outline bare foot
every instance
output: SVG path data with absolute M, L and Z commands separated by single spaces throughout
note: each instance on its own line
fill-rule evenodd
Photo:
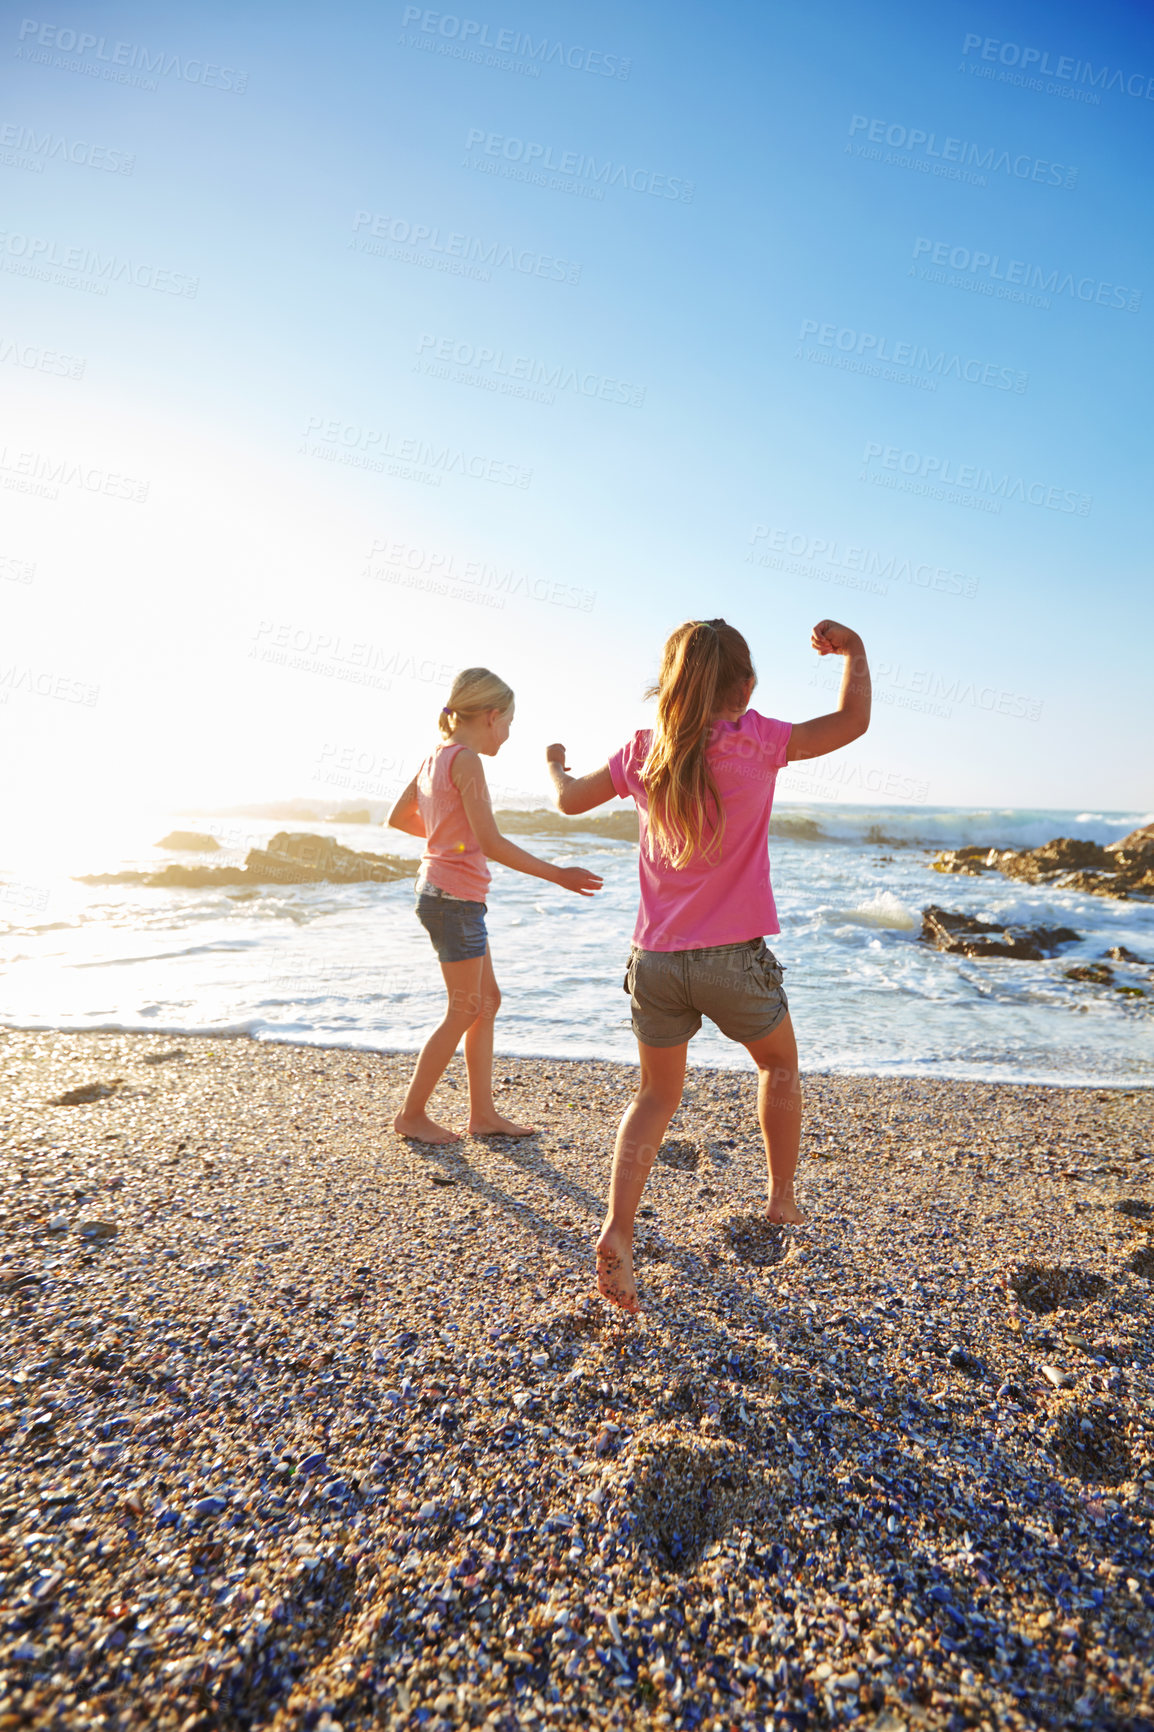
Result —
M 429 1144 L 445 1144 L 452 1143 L 462 1140 L 459 1134 L 431 1119 L 426 1113 L 410 1114 L 399 1113 L 394 1120 L 393 1127 L 395 1132 L 403 1137 Z
M 515 1123 L 494 1111 L 482 1117 L 470 1118 L 468 1129 L 471 1136 L 497 1136 L 524 1137 L 536 1135 L 536 1127 Z
M 639 1315 L 640 1308 L 636 1292 L 631 1245 L 603 1232 L 597 1243 L 597 1290 L 603 1298 L 632 1315 Z
M 772 1223 L 796 1225 L 804 1225 L 807 1219 L 798 1208 L 791 1187 L 788 1191 L 778 1195 L 771 1192 L 767 1205 L 767 1218 Z

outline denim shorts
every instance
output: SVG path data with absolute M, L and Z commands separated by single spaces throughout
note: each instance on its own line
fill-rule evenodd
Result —
M 416 902 L 417 917 L 429 934 L 439 960 L 443 963 L 453 963 L 480 958 L 486 954 L 488 943 L 485 919 L 487 907 L 485 903 L 458 898 L 427 882 L 418 892 Z
M 641 1044 L 667 1048 L 685 1043 L 700 1030 L 703 1016 L 708 1016 L 725 1036 L 746 1045 L 769 1035 L 788 1014 L 788 1002 L 782 986 L 783 969 L 761 938 L 740 943 L 672 952 L 647 951 L 633 945 L 623 985 L 631 1000 L 633 1031 Z

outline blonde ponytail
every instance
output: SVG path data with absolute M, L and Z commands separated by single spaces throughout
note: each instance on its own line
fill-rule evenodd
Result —
M 442 737 L 450 738 L 457 722 L 493 710 L 504 712 L 514 703 L 514 693 L 506 683 L 488 669 L 476 667 L 463 670 L 455 677 L 448 701 L 437 720 Z

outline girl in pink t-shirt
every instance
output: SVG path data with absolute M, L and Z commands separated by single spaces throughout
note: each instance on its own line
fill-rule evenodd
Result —
M 560 867 L 529 854 L 498 832 L 480 758 L 495 755 L 508 738 L 513 717 L 514 693 L 498 676 L 481 667 L 459 673 L 438 722 L 442 739 L 398 800 L 389 818 L 390 825 L 426 839 L 416 884 L 416 912 L 437 953 L 449 998 L 444 1018 L 423 1046 L 394 1130 L 400 1135 L 436 1145 L 460 1140 L 458 1133 L 430 1118 L 426 1107 L 463 1035 L 469 1098 L 469 1134 L 529 1136 L 534 1127 L 515 1123 L 498 1113 L 492 1096 L 493 1024 L 500 1001 L 485 926 L 489 858 L 587 897 L 601 887 L 602 879 L 580 867 Z
M 689 1041 L 707 1015 L 727 1036 L 745 1045 L 759 1070 L 758 1111 L 769 1171 L 768 1220 L 796 1224 L 803 1220 L 793 1195 L 802 1120 L 797 1051 L 779 966 L 763 939 L 779 930 L 770 881 L 768 834 L 776 774 L 787 762 L 833 752 L 866 732 L 870 713 L 870 678 L 859 635 L 829 619 L 814 626 L 811 641 L 817 652 L 846 658 L 837 710 L 793 727 L 748 709 L 756 677 L 745 638 L 723 620 L 690 621 L 673 633 L 664 647 L 659 682 L 648 695 L 657 698 L 656 726 L 639 732 L 598 771 L 577 779 L 567 772 L 563 745 L 547 748 L 560 811 L 576 815 L 616 797 L 635 799 L 639 813 L 641 901 L 625 980 L 640 1057 L 640 1086 L 618 1129 L 606 1218 L 597 1245 L 598 1288 L 606 1299 L 633 1313 L 638 1309 L 632 1254 L 634 1216 L 664 1133 L 681 1100 Z

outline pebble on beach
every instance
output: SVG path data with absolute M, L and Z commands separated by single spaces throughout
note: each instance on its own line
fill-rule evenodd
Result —
M 634 1322 L 591 1297 L 592 1241 L 602 1214 L 613 1132 L 637 1072 L 613 1063 L 500 1059 L 498 1102 L 540 1134 L 423 1149 L 390 1132 L 412 1058 L 225 1039 L 32 1032 L 4 1035 L 2 1287 L 0 1728 L 338 1731 L 372 1727 L 821 1728 L 1136 1728 L 1154 1724 L 1154 1366 L 1154 1156 L 1149 1092 L 826 1076 L 807 1078 L 798 1231 L 767 1225 L 753 1073 L 695 1070 L 650 1181 L 636 1235 L 642 1316 Z M 464 1075 L 456 1059 L 434 1103 L 451 1123 L 463 1120 Z

